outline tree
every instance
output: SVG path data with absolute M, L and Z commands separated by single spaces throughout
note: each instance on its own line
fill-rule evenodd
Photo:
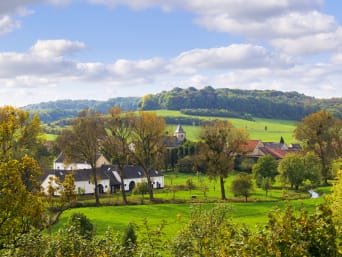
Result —
M 238 173 L 232 182 L 231 186 L 231 190 L 235 196 L 237 196 L 241 195 L 245 197 L 245 201 L 247 202 L 247 199 L 250 195 L 253 189 L 253 185 L 252 176 L 244 172 L 239 172 L 241 173 Z
M 43 229 L 44 207 L 40 197 L 33 192 L 28 191 L 27 186 L 23 183 L 22 178 L 23 169 L 25 169 L 25 165 L 23 161 L 13 160 L 9 160 L 5 162 L 0 162 L 0 242 L 0 249 L 5 248 L 6 245 L 15 244 L 19 236 L 30 232 L 32 228 Z
M 87 216 L 82 213 L 73 213 L 70 217 L 67 224 L 68 227 L 74 227 L 80 236 L 85 239 L 90 240 L 91 240 L 94 234 L 95 234 L 94 227 L 92 223 Z
M 278 170 L 284 183 L 290 183 L 292 189 L 294 186 L 297 191 L 299 187 L 305 179 L 305 171 L 303 159 L 301 157 L 298 153 L 289 153 L 280 161 L 279 165 Z
M 329 204 L 333 213 L 333 218 L 336 225 L 336 227 L 338 234 L 342 235 L 342 161 L 341 157 L 338 161 L 339 170 L 337 172 L 337 178 L 334 183 L 333 186 L 333 191 L 331 195 L 328 199 Z M 340 252 L 342 252 L 342 238 L 340 238 L 339 241 Z
M 245 145 L 248 136 L 244 130 L 240 129 L 234 128 L 230 122 L 226 122 L 218 120 L 204 125 L 201 130 L 200 137 L 203 142 L 203 146 L 201 152 L 204 157 L 207 161 L 208 165 L 208 170 L 209 176 L 214 177 L 219 177 L 220 181 L 221 197 L 222 201 L 226 199 L 224 183 L 224 179 L 228 176 L 229 173 L 233 171 L 235 157 L 239 154 L 243 152 L 243 145 Z
M 65 202 L 72 204 L 76 199 L 75 181 L 73 176 L 70 172 L 69 174 L 66 174 L 63 183 L 62 181 L 62 186 L 60 192 L 61 196 L 60 200 L 61 199 L 62 204 Z
M 10 106 L 0 107 L 0 157 L 2 161 L 13 159 L 20 160 L 25 154 L 34 158 L 38 147 L 42 145 L 44 141 L 44 136 L 42 130 L 40 121 L 38 116 L 34 115 L 31 119 L 28 112 L 23 110 L 18 109 Z
M 281 175 L 282 180 L 286 183 L 290 183 L 292 189 L 293 185 L 297 191 L 299 187 L 305 180 L 309 180 L 313 185 L 317 185 L 319 183 L 320 175 L 320 170 L 321 166 L 318 157 L 314 154 L 309 152 L 303 155 L 299 153 L 290 153 L 285 156 L 279 163 L 278 170 Z
M 104 123 L 98 114 L 91 110 L 85 109 L 80 113 L 78 117 L 74 120 L 70 129 L 63 130 L 61 135 L 57 139 L 57 143 L 60 148 L 63 152 L 66 158 L 70 162 L 77 162 L 82 161 L 88 163 L 91 167 L 92 172 L 94 180 L 95 190 L 94 188 L 95 195 L 96 205 L 100 205 L 99 197 L 96 166 L 97 156 L 100 150 L 102 140 L 106 134 L 104 127 Z
M 162 143 L 162 139 L 164 135 L 165 129 L 165 122 L 163 118 L 157 117 L 155 113 L 152 113 L 140 111 L 139 116 L 135 118 L 133 127 L 132 140 L 133 144 L 131 148 L 130 148 L 134 161 L 142 167 L 148 183 L 150 200 L 154 200 L 153 193 L 153 187 L 151 177 L 152 172 L 157 168 L 162 166 L 163 155 L 164 147 Z
M 124 235 L 122 241 L 123 244 L 125 248 L 131 249 L 136 247 L 137 240 L 137 236 L 135 232 L 135 229 L 134 224 L 130 223 L 129 223 L 125 230 Z
M 303 157 L 305 173 L 305 179 L 309 180 L 313 186 L 315 186 L 319 185 L 321 178 L 321 167 L 322 169 L 321 163 L 319 158 L 315 153 L 311 152 L 306 152 Z
M 304 143 L 304 150 L 313 152 L 320 158 L 322 167 L 321 172 L 322 178 L 325 184 L 328 184 L 328 180 L 331 176 L 331 169 L 332 161 L 339 157 L 341 155 L 342 147 L 342 121 L 333 117 L 332 114 L 323 110 L 307 116 L 297 126 L 295 130 L 295 137 L 300 140 Z
M 271 183 L 273 184 L 275 180 L 276 175 L 278 174 L 277 169 L 277 161 L 270 155 L 266 155 L 259 158 L 256 164 L 253 165 L 252 171 L 254 175 L 254 177 L 256 181 L 256 184 L 260 189 L 261 187 L 264 179 L 269 178 Z
M 145 194 L 149 192 L 149 187 L 147 182 L 143 181 L 144 182 L 137 183 L 133 190 L 134 194 L 141 194 L 141 199 L 143 202 L 144 196 Z
M 110 118 L 106 122 L 106 127 L 109 131 L 109 135 L 105 137 L 105 140 L 103 140 L 102 150 L 106 156 L 110 159 L 112 163 L 117 165 L 120 178 L 121 190 L 122 197 L 124 204 L 127 204 L 127 200 L 126 195 L 124 184 L 124 168 L 129 162 L 130 151 L 129 148 L 129 140 L 131 139 L 133 126 L 133 113 L 122 113 L 120 108 L 117 106 L 110 109 Z

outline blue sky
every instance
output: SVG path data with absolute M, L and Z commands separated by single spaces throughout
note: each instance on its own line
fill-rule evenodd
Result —
M 155 93 L 175 87 L 186 87 L 193 86 L 199 88 L 209 85 L 217 88 L 270 89 L 285 91 L 295 91 L 320 98 L 342 97 L 342 2 L 338 0 L 198 0 L 8 0 L 0 2 L 0 104 L 20 106 L 35 103 L 60 99 L 97 99 L 102 100 L 122 96 L 142 96 L 149 93 Z

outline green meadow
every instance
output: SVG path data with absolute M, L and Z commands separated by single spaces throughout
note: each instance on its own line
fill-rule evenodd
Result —
M 153 228 L 164 222 L 166 223 L 164 232 L 170 239 L 174 237 L 180 229 L 184 227 L 190 216 L 191 209 L 195 206 L 200 206 L 200 208 L 211 208 L 216 204 L 210 203 L 203 203 L 199 204 L 193 203 L 186 203 L 184 204 L 160 204 L 140 205 L 118 206 L 88 207 L 71 209 L 64 211 L 60 218 L 59 223 L 52 228 L 51 232 L 54 232 L 64 226 L 71 215 L 79 212 L 85 214 L 93 223 L 99 236 L 103 235 L 108 227 L 112 228 L 116 231 L 122 233 L 129 223 L 135 223 L 138 227 L 143 225 L 145 217 Z M 230 207 L 228 218 L 231 218 L 234 223 L 245 224 L 252 229 L 259 225 L 266 225 L 268 219 L 266 215 L 276 207 L 283 209 L 288 203 L 297 209 L 303 207 L 309 211 L 313 211 L 316 205 L 322 202 L 322 198 L 318 199 L 309 199 L 288 201 L 272 202 L 236 203 L 223 203 Z
M 224 120 L 229 120 L 235 127 L 247 129 L 246 130 L 249 134 L 249 139 L 261 140 L 265 142 L 278 142 L 281 136 L 283 137 L 286 143 L 295 143 L 296 141 L 293 136 L 293 132 L 295 128 L 295 124 L 294 121 L 284 120 L 267 119 L 255 118 L 254 121 L 250 121 L 241 119 L 233 118 L 211 117 L 187 115 L 183 114 L 179 111 L 165 110 L 156 110 L 155 112 L 158 116 L 165 117 L 184 117 L 195 118 L 205 120 L 213 120 L 217 118 Z M 182 125 L 187 134 L 187 138 L 191 141 L 199 141 L 200 126 Z M 171 125 L 167 125 L 167 131 L 171 136 L 178 125 Z M 52 141 L 56 139 L 57 135 L 51 134 L 46 134 L 46 139 Z M 57 128 L 62 129 L 61 126 Z
M 112 206 L 92 207 L 85 207 L 70 209 L 63 212 L 58 223 L 52 227 L 51 232 L 55 232 L 66 224 L 69 217 L 74 213 L 80 212 L 86 215 L 93 223 L 99 236 L 103 235 L 108 227 L 112 227 L 115 231 L 122 232 L 129 223 L 134 223 L 139 226 L 142 226 L 146 217 L 149 224 L 153 227 L 165 222 L 165 232 L 171 240 L 186 223 L 189 219 L 191 210 L 194 206 L 199 206 L 206 209 L 211 208 L 217 204 L 224 204 L 230 206 L 230 211 L 228 216 L 234 223 L 245 224 L 252 229 L 257 225 L 266 225 L 268 218 L 267 214 L 276 207 L 284 209 L 287 204 L 293 205 L 296 208 L 304 207 L 309 211 L 313 211 L 316 205 L 324 201 L 322 197 L 315 199 L 310 199 L 308 193 L 304 191 L 298 192 L 281 187 L 279 182 L 275 183 L 275 188 L 269 191 L 267 198 L 264 191 L 255 187 L 246 204 L 243 197 L 235 197 L 229 190 L 229 186 L 235 175 L 234 173 L 225 180 L 226 187 L 227 201 L 221 202 L 220 197 L 219 182 L 214 180 L 210 180 L 207 176 L 199 174 L 199 175 L 179 173 L 165 173 L 165 188 L 160 190 L 155 190 L 154 195 L 156 199 L 162 200 L 167 203 L 159 204 L 154 204 L 149 202 L 147 194 L 143 199 L 141 195 L 128 194 L 128 199 L 131 205 L 125 206 L 121 205 L 121 194 L 105 196 L 101 199 L 102 203 L 111 205 Z M 322 195 L 330 193 L 331 187 L 321 187 L 323 188 L 314 189 Z M 186 186 L 186 182 L 190 177 L 196 189 L 189 190 Z M 207 184 L 208 189 L 205 197 L 200 185 Z M 89 196 L 86 201 L 79 198 L 79 202 L 94 202 L 93 196 Z M 182 189 L 174 191 L 169 190 L 172 186 L 176 186 Z
M 234 126 L 240 128 L 244 128 L 249 133 L 250 139 L 261 140 L 265 142 L 278 142 L 281 136 L 283 137 L 286 143 L 295 143 L 296 141 L 293 136 L 295 125 L 295 121 L 284 120 L 266 119 L 256 118 L 252 121 L 234 118 L 225 118 L 217 117 L 218 119 L 227 120 L 231 122 Z M 167 116 L 172 117 L 182 117 L 199 118 L 203 120 L 212 120 L 216 119 L 215 117 L 197 116 L 185 115 L 178 111 L 160 110 L 155 111 L 158 116 L 165 117 Z M 182 125 L 187 134 L 187 138 L 191 141 L 199 141 L 200 126 Z M 171 134 L 176 129 L 177 125 L 168 125 L 167 129 Z

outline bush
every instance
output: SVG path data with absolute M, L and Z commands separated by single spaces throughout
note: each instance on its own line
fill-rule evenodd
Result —
M 83 238 L 89 240 L 91 240 L 94 234 L 94 227 L 92 223 L 84 214 L 80 213 L 73 213 L 71 217 L 69 218 L 68 222 L 67 227 L 71 227 L 75 228 L 78 234 Z

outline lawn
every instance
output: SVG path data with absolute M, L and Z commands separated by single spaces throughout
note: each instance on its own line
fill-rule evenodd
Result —
M 70 209 L 66 211 L 61 215 L 59 223 L 54 226 L 51 232 L 54 232 L 65 225 L 69 217 L 74 213 L 80 212 L 84 214 L 95 224 L 98 235 L 103 235 L 108 227 L 112 227 L 115 231 L 122 232 L 128 224 L 132 222 L 141 227 L 146 217 L 152 228 L 166 221 L 165 232 L 171 240 L 186 223 L 190 216 L 191 208 L 197 204 L 185 203 L 187 204 L 161 204 L 144 205 L 114 206 L 92 207 Z M 297 209 L 303 206 L 309 211 L 313 211 L 316 205 L 324 201 L 320 198 L 314 199 L 296 200 L 288 202 L 284 201 L 278 202 L 248 203 L 224 203 L 231 207 L 231 211 L 229 215 L 233 222 L 241 224 L 245 224 L 252 229 L 257 225 L 265 225 L 267 222 L 267 214 L 276 206 L 282 209 L 288 204 L 292 205 Z M 203 208 L 212 208 L 214 204 L 207 203 L 200 206 Z
M 248 203 L 243 202 L 244 198 L 234 197 L 229 190 L 229 186 L 235 175 L 235 173 L 228 177 L 225 182 L 227 198 L 231 200 L 221 203 L 220 198 L 219 182 L 211 180 L 205 175 L 201 175 L 178 173 L 165 173 L 165 188 L 161 190 L 155 190 L 154 195 L 156 199 L 162 199 L 170 202 L 175 197 L 177 204 L 149 204 L 148 196 L 144 195 L 144 204 L 140 204 L 141 195 L 134 195 L 128 194 L 128 200 L 132 203 L 139 203 L 127 206 L 117 205 L 121 203 L 121 195 L 104 196 L 101 200 L 102 203 L 108 203 L 115 204 L 112 206 L 75 208 L 67 210 L 61 215 L 59 223 L 52 228 L 52 232 L 56 232 L 59 228 L 63 227 L 72 213 L 79 212 L 83 213 L 96 225 L 97 235 L 103 235 L 109 226 L 121 233 L 130 222 L 142 226 L 145 217 L 153 227 L 166 221 L 165 232 L 171 239 L 185 224 L 189 218 L 192 206 L 201 206 L 204 208 L 210 208 L 219 203 L 225 204 L 231 207 L 230 216 L 234 222 L 248 225 L 252 230 L 258 224 L 266 224 L 267 220 L 267 214 L 276 206 L 283 209 L 288 202 L 296 208 L 303 206 L 307 208 L 309 211 L 313 211 L 316 205 L 323 202 L 323 197 L 316 199 L 309 199 L 309 194 L 306 192 L 295 192 L 291 190 L 279 189 L 272 189 L 266 198 L 264 190 L 256 188 L 250 197 Z M 186 182 L 190 177 L 197 188 L 192 190 L 186 189 Z M 329 194 L 331 187 L 323 187 L 314 190 L 320 193 Z M 198 187 L 204 183 L 208 185 L 207 197 L 204 197 L 203 191 Z M 174 195 L 169 189 L 173 185 L 183 186 L 182 190 L 176 191 Z M 84 199 L 79 199 L 80 202 L 94 202 L 93 196 L 89 196 Z M 304 198 L 299 200 L 283 200 L 294 198 Z

